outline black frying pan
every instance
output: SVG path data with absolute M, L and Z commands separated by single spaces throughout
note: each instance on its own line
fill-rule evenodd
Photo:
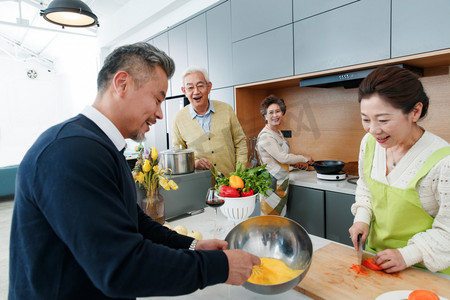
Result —
M 318 174 L 335 174 L 339 173 L 342 169 L 344 167 L 345 163 L 341 161 L 325 160 L 321 161 L 315 161 L 312 165 Z

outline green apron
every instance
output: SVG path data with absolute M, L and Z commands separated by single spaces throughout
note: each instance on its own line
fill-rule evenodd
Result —
M 435 152 L 430 156 L 416 175 L 407 186 L 406 189 L 401 189 L 384 184 L 372 179 L 371 174 L 376 140 L 371 136 L 368 137 L 364 163 L 364 175 L 371 194 L 371 203 L 374 215 L 366 245 L 366 250 L 375 253 L 387 249 L 395 249 L 405 247 L 409 239 L 418 232 L 423 232 L 431 228 L 434 220 L 428 213 L 423 210 L 416 187 L 417 183 L 421 179 L 441 160 L 450 154 L 450 147 L 441 148 Z M 450 267 L 439 272 L 450 274 Z

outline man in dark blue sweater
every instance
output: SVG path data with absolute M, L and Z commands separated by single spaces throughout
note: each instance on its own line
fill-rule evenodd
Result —
M 236 285 L 243 284 L 250 276 L 253 265 L 260 263 L 259 258 L 240 250 L 227 250 L 227 242 L 218 240 L 198 241 L 170 230 L 146 216 L 136 203 L 136 193 L 133 178 L 121 150 L 125 147 L 125 138 L 142 140 L 149 127 L 162 117 L 161 104 L 165 98 L 169 79 L 174 73 L 174 62 L 165 53 L 146 43 L 139 43 L 118 48 L 106 58 L 105 63 L 98 76 L 98 93 L 93 106 L 86 107 L 81 114 L 49 129 L 41 135 L 24 157 L 18 171 L 10 244 L 10 270 L 9 299 L 132 299 L 143 296 L 174 295 L 186 294 L 207 286 L 225 282 Z

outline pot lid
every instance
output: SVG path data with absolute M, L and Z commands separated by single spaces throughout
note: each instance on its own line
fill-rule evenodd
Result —
M 187 154 L 195 152 L 193 151 L 195 150 L 187 149 L 168 149 L 170 150 L 166 150 L 159 153 L 164 154 Z

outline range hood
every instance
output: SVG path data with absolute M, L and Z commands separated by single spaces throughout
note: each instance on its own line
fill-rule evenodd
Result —
M 367 69 L 349 72 L 313 78 L 305 79 L 300 81 L 300 87 L 320 87 L 327 88 L 336 87 L 353 88 L 357 88 L 363 79 L 376 68 L 370 68 L 372 69 Z M 399 64 L 395 66 L 409 69 L 420 76 L 424 75 L 422 70 L 418 68 L 402 64 Z

